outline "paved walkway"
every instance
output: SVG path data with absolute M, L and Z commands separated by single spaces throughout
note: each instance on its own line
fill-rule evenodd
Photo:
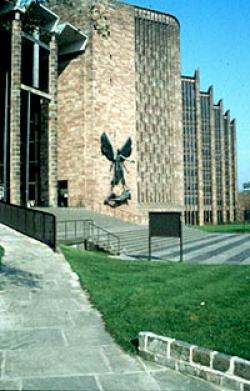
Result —
M 168 369 L 143 361 L 139 358 L 127 355 L 117 346 L 105 330 L 100 314 L 90 305 L 87 295 L 80 287 L 77 277 L 72 271 L 62 255 L 53 253 L 49 248 L 0 224 L 0 243 L 5 249 L 5 255 L 0 273 L 0 390 L 48 390 L 121 391 L 125 390 L 134 391 L 207 391 L 218 390 L 218 388 L 200 380 L 184 376 Z

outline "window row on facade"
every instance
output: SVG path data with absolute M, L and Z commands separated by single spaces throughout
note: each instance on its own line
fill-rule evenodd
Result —
M 185 207 L 185 220 L 187 224 L 220 223 L 232 222 L 236 220 L 237 200 L 236 142 L 236 131 L 235 120 L 230 120 L 230 111 L 224 112 L 222 100 L 215 104 L 213 97 L 213 88 L 211 87 L 205 92 L 200 90 L 199 72 L 196 71 L 194 77 L 190 77 L 182 76 L 183 133 L 184 163 Z M 197 187 L 192 186 L 196 183 Z

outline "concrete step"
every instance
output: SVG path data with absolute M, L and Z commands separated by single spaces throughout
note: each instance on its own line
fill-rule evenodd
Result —
M 121 253 L 128 255 L 134 254 L 132 255 L 148 254 L 148 227 L 134 224 L 130 224 L 116 218 L 99 213 L 83 208 L 38 208 L 53 214 L 57 217 L 57 222 L 68 221 L 73 222 L 76 220 L 84 220 L 91 219 L 98 226 L 118 236 L 120 240 Z M 163 258 L 169 254 L 177 251 L 179 246 L 179 238 L 152 238 L 152 252 L 157 253 Z M 101 232 L 96 237 L 92 238 L 93 242 L 106 251 L 117 253 L 117 239 L 110 236 L 108 241 L 106 233 Z M 216 234 L 211 234 L 211 236 L 192 227 L 184 226 L 183 231 L 184 242 L 187 244 L 192 241 L 197 241 L 201 239 L 216 236 Z M 58 224 L 58 238 L 63 240 L 64 231 L 63 224 Z M 70 222 L 68 225 L 68 240 L 70 236 L 74 237 L 75 233 L 74 222 L 71 228 Z M 77 232 L 77 236 L 80 240 L 82 234 L 84 238 L 84 230 L 78 229 Z

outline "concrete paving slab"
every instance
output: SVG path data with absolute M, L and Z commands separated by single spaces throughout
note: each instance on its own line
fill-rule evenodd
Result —
M 88 325 L 83 328 L 82 326 L 81 328 L 77 327 L 72 328 L 63 330 L 68 346 L 80 346 L 84 348 L 99 346 L 113 344 L 114 342 L 113 338 L 104 330 L 103 326 L 98 327 L 98 326 L 90 328 Z
M 75 327 L 87 327 L 85 326 L 93 327 L 97 327 L 103 324 L 101 315 L 95 310 L 93 309 L 89 311 L 79 311 L 71 312 L 71 318 Z
M 33 312 L 30 308 L 23 312 L 23 327 L 35 328 L 35 327 L 39 328 L 44 327 L 72 327 L 72 322 L 69 313 L 63 309 L 60 312 L 59 308 L 56 312 L 53 308 L 49 308 L 46 310 L 41 310 L 37 307 Z
M 11 330 L 20 328 L 23 324 L 23 317 L 19 314 L 15 316 L 7 311 L 3 311 L 1 314 L 0 321 L 0 331 L 11 329 Z
M 23 384 L 23 389 L 29 391 L 56 391 L 61 390 L 61 391 L 65 390 L 70 391 L 100 391 L 100 388 L 97 386 L 96 381 L 94 376 L 72 376 L 70 377 L 56 377 L 46 378 L 24 379 Z
M 8 381 L 4 380 L 0 380 L 0 391 L 10 391 L 21 390 L 22 385 L 21 380 L 12 381 L 14 380 Z
M 0 350 L 0 379 L 2 376 L 2 372 L 3 358 L 3 354 Z
M 4 376 L 12 379 L 19 378 L 31 377 L 35 375 L 37 377 L 68 376 L 84 374 L 104 373 L 110 372 L 110 369 L 103 358 L 101 352 L 97 347 L 87 351 L 77 347 L 70 347 L 60 348 L 52 346 L 48 347 L 43 347 L 39 349 L 33 349 L 32 355 L 30 351 L 6 351 Z
M 155 379 L 161 390 L 176 391 L 214 391 L 220 389 L 213 385 L 205 381 L 194 378 L 184 376 L 180 374 L 177 378 L 172 370 L 170 370 L 164 373 L 164 372 L 151 373 L 154 379 Z
M 60 299 L 60 298 L 49 297 L 47 298 L 37 297 L 33 295 L 29 303 L 29 306 L 31 310 L 37 308 L 42 311 L 48 309 L 46 308 L 50 307 L 52 311 L 54 309 L 55 311 L 62 310 L 66 312 L 71 311 L 80 311 L 83 307 L 80 302 L 76 300 L 69 297 L 69 298 Z
M 107 359 L 108 364 L 109 362 L 109 367 L 111 368 L 112 372 L 119 373 L 136 372 L 140 372 L 144 370 L 144 368 L 140 361 L 135 357 L 133 357 L 128 354 L 124 354 L 124 352 L 116 346 L 111 345 L 113 346 L 105 346 L 101 349 Z
M 51 346 L 65 346 L 65 341 L 63 337 L 62 331 L 58 329 L 31 329 L 27 330 L 21 329 L 23 330 L 14 330 L 0 331 L 0 350 L 31 350 L 35 348 L 41 347 L 45 348 Z
M 130 374 L 118 374 L 110 376 L 98 376 L 101 386 L 103 391 L 146 391 L 144 390 L 153 391 L 160 391 L 161 389 L 155 380 L 150 374 L 144 374 L 140 373 L 136 374 Z M 171 391 L 171 389 L 167 387 L 166 391 Z

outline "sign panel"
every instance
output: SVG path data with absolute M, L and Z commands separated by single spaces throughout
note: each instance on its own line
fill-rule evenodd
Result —
M 149 212 L 149 236 L 170 237 L 181 237 L 181 213 L 179 212 Z
M 250 221 L 250 209 L 248 209 L 244 211 L 244 220 L 246 221 Z
M 153 236 L 160 237 L 176 237 L 180 239 L 180 261 L 183 262 L 183 244 L 182 223 L 181 212 L 149 212 L 149 246 L 148 259 L 151 260 L 151 239 Z

